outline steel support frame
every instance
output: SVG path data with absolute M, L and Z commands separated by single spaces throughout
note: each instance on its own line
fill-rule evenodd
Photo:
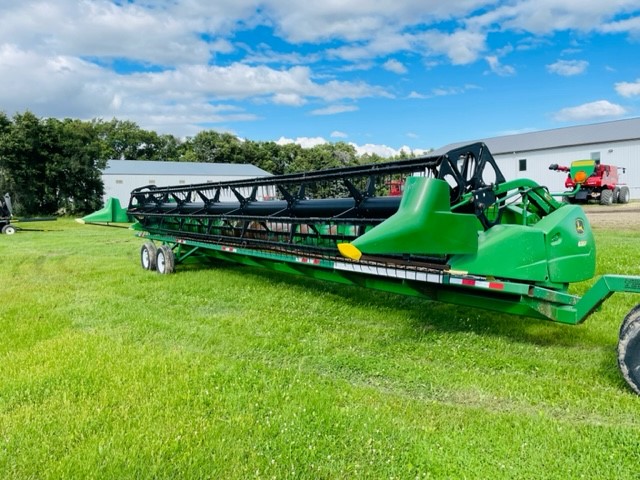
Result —
M 171 246 L 176 255 L 176 263 L 182 263 L 191 258 L 209 258 L 337 283 L 362 287 L 452 304 L 575 325 L 581 323 L 615 292 L 627 292 L 640 293 L 640 277 L 616 275 L 603 275 L 580 297 L 561 291 L 524 283 L 491 279 L 439 270 L 412 269 L 395 265 L 367 264 L 340 259 L 302 256 L 296 253 L 278 252 L 203 242 L 146 232 L 138 232 L 140 237 Z

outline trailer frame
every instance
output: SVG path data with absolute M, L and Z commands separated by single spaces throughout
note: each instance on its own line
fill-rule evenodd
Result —
M 338 256 L 314 256 L 305 251 L 295 252 L 280 252 L 272 250 L 260 250 L 232 244 L 203 242 L 183 237 L 140 232 L 136 236 L 169 248 L 164 252 L 165 257 L 170 252 L 172 269 L 162 268 L 159 272 L 165 274 L 174 273 L 176 265 L 184 263 L 191 259 L 201 259 L 217 260 L 264 268 L 284 273 L 295 274 L 331 282 L 359 286 L 453 304 L 479 308 L 573 325 L 582 323 L 615 292 L 640 293 L 640 277 L 608 274 L 600 276 L 583 295 L 579 296 L 530 283 L 491 278 L 427 266 L 402 265 L 390 259 L 370 257 L 355 261 Z M 146 248 L 152 248 L 147 241 Z
M 582 323 L 616 292 L 640 293 L 640 276 L 606 274 L 595 279 L 595 239 L 581 207 L 557 202 L 546 188 L 528 179 L 505 180 L 485 144 L 472 144 L 441 155 L 395 162 L 247 180 L 168 187 L 145 186 L 133 190 L 127 212 L 136 222 L 131 226 L 144 241 L 139 253 L 142 268 L 170 275 L 177 265 L 191 261 L 224 261 L 348 285 L 352 285 L 456 305 L 574 325 Z M 640 304 L 630 310 L 620 326 L 618 349 L 618 367 L 630 388 L 640 395 Z M 390 194 L 387 187 L 400 176 L 406 183 L 402 198 Z M 581 297 L 569 292 L 571 283 L 592 282 Z M 277 188 L 277 200 L 267 201 L 258 194 L 264 188 Z M 334 182 L 317 196 L 308 194 L 321 181 Z M 331 196 L 341 189 L 343 196 Z M 378 196 L 381 187 L 388 190 Z

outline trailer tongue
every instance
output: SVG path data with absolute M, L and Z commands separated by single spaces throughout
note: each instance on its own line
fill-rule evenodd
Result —
M 569 284 L 591 279 L 595 272 L 595 241 L 588 221 L 581 207 L 559 203 L 543 187 L 528 179 L 506 181 L 486 146 L 480 143 L 453 150 L 442 156 L 428 156 L 409 160 L 228 182 L 163 187 L 147 186 L 133 190 L 127 212 L 137 221 L 133 226 L 146 241 L 141 248 L 140 257 L 143 268 L 171 274 L 176 265 L 189 260 L 217 259 L 435 300 L 571 324 L 581 323 L 615 291 L 640 292 L 640 277 L 602 275 L 581 298 L 569 293 Z M 618 361 L 622 375 L 633 390 L 640 395 L 640 305 L 631 310 L 622 325 L 618 347 Z M 399 185 L 405 190 L 398 197 Z

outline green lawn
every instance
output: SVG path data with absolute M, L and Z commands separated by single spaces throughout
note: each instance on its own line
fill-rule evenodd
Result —
M 0 235 L 0 330 L 0 479 L 116 478 L 313 479 L 323 478 L 620 479 L 640 477 L 640 399 L 627 388 L 617 372 L 615 345 L 620 321 L 640 297 L 617 293 L 582 326 L 575 327 L 434 303 L 232 265 L 210 267 L 178 266 L 178 274 L 166 276 L 142 270 L 138 258 L 141 242 L 130 230 L 77 224 L 70 220 L 30 225 L 47 231 L 22 231 L 12 236 Z M 598 273 L 640 274 L 640 232 L 595 230 L 599 246 Z

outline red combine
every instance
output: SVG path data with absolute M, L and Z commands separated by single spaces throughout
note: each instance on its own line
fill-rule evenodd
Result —
M 570 190 L 564 197 L 569 203 L 586 203 L 590 201 L 597 201 L 602 205 L 609 205 L 613 203 L 627 204 L 630 199 L 630 192 L 628 186 L 619 182 L 619 169 L 615 166 L 601 164 L 599 160 L 578 160 L 571 163 L 571 167 L 561 166 L 555 163 L 549 166 L 549 170 L 568 172 L 565 182 L 565 187 Z

